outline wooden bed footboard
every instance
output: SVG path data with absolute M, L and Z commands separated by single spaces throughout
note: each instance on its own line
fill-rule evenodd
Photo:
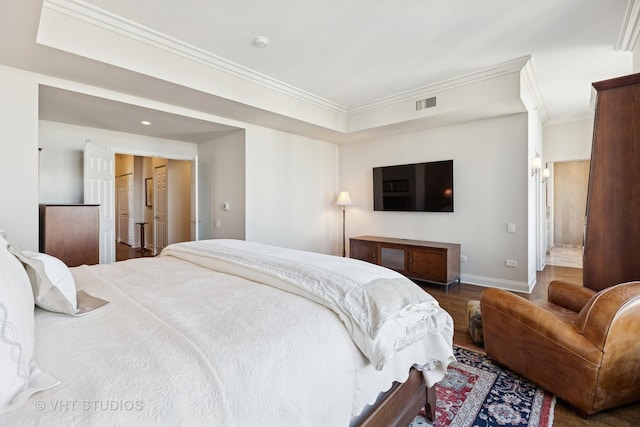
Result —
M 407 427 L 424 406 L 427 413 L 427 418 L 431 421 L 435 420 L 436 397 L 435 386 L 427 389 L 422 373 L 412 367 L 409 377 L 406 382 L 394 386 L 377 405 L 373 407 L 357 426 L 362 427 Z

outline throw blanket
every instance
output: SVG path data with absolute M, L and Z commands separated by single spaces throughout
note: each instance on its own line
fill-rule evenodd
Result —
M 451 317 L 441 308 L 436 300 L 408 279 L 394 271 L 361 261 L 321 254 L 288 249 L 237 240 L 208 240 L 175 244 L 166 248 L 160 255 L 177 257 L 203 266 L 265 284 L 296 294 L 323 305 L 336 313 L 342 321 L 355 344 L 377 370 L 381 370 L 396 354 L 412 344 L 427 338 L 434 355 L 433 363 L 421 367 L 434 375 L 424 375 L 430 387 L 446 373 L 446 366 L 454 359 L 452 351 L 453 323 Z

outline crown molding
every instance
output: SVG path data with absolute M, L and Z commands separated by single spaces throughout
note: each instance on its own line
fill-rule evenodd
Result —
M 629 0 L 627 8 L 618 40 L 615 46 L 615 49 L 621 51 L 633 51 L 634 49 L 640 33 L 640 1 L 633 0 Z
M 521 71 L 532 57 L 527 55 L 475 72 L 470 73 L 433 84 L 428 85 L 395 94 L 374 100 L 349 107 L 348 112 L 349 114 L 362 112 L 401 102 L 410 101 L 434 95 L 439 92 L 490 79 Z
M 310 93 L 221 57 L 159 32 L 79 0 L 43 0 L 43 7 L 72 17 L 104 29 L 193 61 L 249 82 L 284 94 L 328 110 L 342 116 L 346 116 L 347 110 L 344 106 Z
M 542 120 L 546 122 L 546 114 L 534 70 L 527 70 L 527 64 L 531 63 L 531 55 L 524 56 L 471 73 L 373 100 L 347 107 L 295 87 L 289 84 L 263 74 L 184 42 L 102 9 L 79 0 L 43 0 L 43 7 L 126 37 L 195 62 L 251 83 L 317 106 L 345 118 L 352 114 L 359 113 L 397 103 L 408 101 L 413 102 L 418 99 L 444 91 L 518 72 L 525 75 L 525 79 L 541 115 Z
M 523 65 L 521 76 L 522 80 L 529 90 L 533 102 L 538 111 L 538 113 L 543 124 L 549 123 L 548 115 L 542 94 L 538 84 L 537 74 L 535 70 L 534 61 L 532 57 L 529 57 L 529 60 Z
M 551 126 L 584 121 L 594 121 L 594 112 L 588 113 L 562 118 L 548 121 L 545 125 Z

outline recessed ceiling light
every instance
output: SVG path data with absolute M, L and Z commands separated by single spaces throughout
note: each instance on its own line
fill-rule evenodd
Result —
M 253 41 L 254 46 L 258 47 L 259 48 L 266 48 L 269 44 L 269 40 L 267 37 L 263 36 L 257 36 Z
M 148 126 L 151 125 L 151 122 L 147 121 L 141 121 L 141 124 L 144 125 Z

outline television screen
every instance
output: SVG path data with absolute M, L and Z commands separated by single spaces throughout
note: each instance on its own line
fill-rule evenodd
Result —
M 453 160 L 440 161 L 383 167 L 373 167 L 374 211 L 409 211 L 432 212 L 453 212 L 454 208 L 453 199 Z

